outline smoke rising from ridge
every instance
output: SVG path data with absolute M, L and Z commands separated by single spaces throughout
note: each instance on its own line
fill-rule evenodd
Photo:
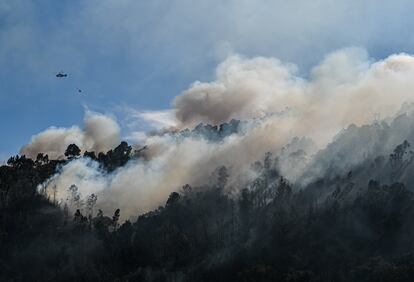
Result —
M 218 124 L 233 119 L 247 119 L 275 115 L 280 127 L 285 122 L 288 131 L 294 131 L 293 135 L 312 137 L 320 145 L 325 145 L 341 129 L 353 123 L 359 125 L 371 122 L 378 117 L 382 118 L 395 114 L 404 102 L 414 100 L 410 90 L 414 85 L 412 78 L 414 74 L 414 57 L 404 54 L 396 54 L 375 63 L 362 48 L 348 48 L 330 54 L 317 66 L 312 69 L 308 79 L 299 77 L 295 66 L 283 63 L 274 58 L 255 58 L 249 59 L 238 56 L 232 56 L 218 66 L 215 81 L 206 83 L 197 82 L 175 99 L 174 104 L 177 109 L 177 118 L 183 127 L 192 126 L 199 122 Z
M 218 166 L 225 165 L 231 173 L 227 189 L 238 188 L 255 174 L 251 169 L 252 163 L 263 158 L 264 154 L 269 151 L 278 156 L 295 137 L 306 137 L 312 139 L 316 146 L 310 141 L 294 141 L 290 147 L 305 152 L 301 165 L 297 166 L 281 161 L 280 170 L 293 184 L 308 169 L 307 164 L 315 165 L 312 159 L 317 150 L 323 150 L 336 134 L 351 124 L 360 125 L 369 124 L 388 117 L 392 118 L 398 113 L 403 103 L 413 102 L 414 76 L 414 57 L 406 54 L 397 54 L 380 61 L 371 60 L 364 50 L 356 48 L 348 48 L 329 54 L 319 65 L 314 67 L 307 78 L 300 77 L 295 66 L 283 63 L 274 58 L 246 58 L 233 55 L 217 67 L 215 82 L 196 82 L 173 101 L 177 118 L 170 123 L 177 123 L 179 128 L 191 127 L 200 122 L 218 124 L 234 119 L 241 119 L 247 121 L 242 134 L 231 135 L 218 142 L 210 142 L 194 135 L 180 140 L 169 134 L 148 136 L 146 140 L 148 161 L 134 160 L 110 174 L 103 173 L 93 161 L 86 159 L 78 159 L 70 162 L 45 185 L 50 188 L 57 187 L 60 198 L 64 200 L 66 191 L 71 184 L 76 184 L 83 195 L 94 192 L 98 194 L 98 205 L 107 212 L 120 207 L 124 217 L 138 214 L 154 208 L 163 203 L 172 191 L 177 191 L 183 184 L 202 185 L 209 182 L 212 174 Z M 45 132 L 34 137 L 28 148 L 41 148 L 39 140 L 49 139 L 48 144 L 54 144 Z M 78 139 L 84 141 L 84 135 L 99 136 L 100 130 L 95 131 L 86 127 Z M 78 145 L 84 149 L 102 146 L 85 142 Z M 77 130 L 69 129 L 69 136 L 78 136 Z M 319 158 L 332 158 L 332 154 L 318 154 Z M 358 156 L 351 162 L 358 163 L 364 156 Z M 60 134 L 55 142 L 61 142 Z M 110 142 L 105 142 L 105 146 L 109 146 Z
M 51 127 L 40 133 L 32 137 L 31 142 L 23 147 L 19 153 L 35 159 L 38 153 L 45 153 L 49 155 L 49 158 L 56 159 L 62 158 L 67 146 L 74 143 L 83 151 L 88 151 L 105 152 L 119 144 L 120 140 L 120 128 L 116 121 L 112 118 L 95 112 L 87 111 L 84 120 L 84 128 L 82 129 L 77 126 L 73 126 L 69 128 L 65 128 Z

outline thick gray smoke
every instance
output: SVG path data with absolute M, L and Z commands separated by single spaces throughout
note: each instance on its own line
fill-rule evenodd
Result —
M 119 207 L 125 217 L 138 214 L 154 208 L 163 203 L 170 193 L 179 189 L 183 184 L 201 185 L 208 182 L 211 175 L 218 166 L 225 165 L 230 169 L 231 175 L 228 189 L 237 188 L 255 175 L 251 168 L 252 163 L 263 158 L 264 154 L 269 151 L 280 156 L 280 169 L 293 184 L 312 167 L 328 167 L 317 165 L 338 157 L 333 153 L 321 153 L 339 132 L 352 124 L 359 126 L 376 123 L 385 118 L 392 120 L 405 102 L 413 102 L 414 96 L 411 92 L 414 87 L 414 57 L 406 54 L 397 54 L 380 61 L 371 60 L 364 50 L 352 48 L 338 51 L 329 55 L 311 71 L 308 78 L 298 77 L 296 67 L 273 58 L 244 58 L 240 56 L 232 56 L 218 66 L 216 81 L 206 83 L 196 82 L 174 100 L 176 120 L 170 122 L 181 128 L 190 127 L 200 122 L 218 124 L 234 118 L 247 121 L 242 134 L 228 136 L 219 142 L 210 142 L 197 136 L 179 139 L 170 134 L 149 136 L 145 141 L 148 146 L 148 161 L 134 160 L 109 175 L 101 172 L 96 163 L 87 159 L 78 159 L 69 163 L 45 185 L 50 192 L 55 186 L 59 199 L 65 199 L 68 187 L 73 184 L 77 185 L 84 197 L 93 192 L 98 194 L 98 206 L 110 212 Z M 34 138 L 29 148 L 43 149 L 37 140 L 48 140 L 48 144 L 56 144 L 43 133 Z M 92 136 L 97 136 L 100 130 L 95 131 L 85 125 L 85 130 L 73 129 L 66 130 L 81 133 L 68 136 L 84 136 L 93 132 Z M 85 142 L 86 137 L 79 137 L 82 149 L 91 149 L 98 145 Z M 352 154 L 352 160 L 346 160 L 355 164 L 364 160 L 364 154 Z M 288 160 L 291 153 L 300 157 L 300 166 Z M 364 144 L 352 144 L 349 148 L 364 146 Z M 404 138 L 403 134 L 392 139 L 397 143 L 399 138 Z M 314 176 L 324 173 L 314 169 Z
M 31 142 L 23 147 L 19 153 L 35 159 L 38 153 L 46 153 L 52 159 L 57 159 L 62 158 L 66 149 L 69 145 L 74 143 L 83 151 L 105 152 L 112 148 L 120 143 L 120 128 L 116 121 L 112 118 L 95 112 L 87 111 L 84 120 L 84 127 L 73 126 L 69 128 L 63 128 L 51 127 L 40 133 L 32 137 Z

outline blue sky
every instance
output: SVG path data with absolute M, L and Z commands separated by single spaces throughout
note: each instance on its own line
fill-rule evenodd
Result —
M 153 0 L 149 1 L 129 0 L 90 0 L 86 1 L 66 0 L 0 0 L 0 132 L 0 160 L 18 152 L 19 148 L 30 140 L 31 136 L 51 126 L 69 126 L 82 124 L 85 108 L 116 116 L 121 125 L 129 118 L 127 109 L 146 110 L 159 110 L 171 108 L 171 100 L 196 80 L 205 81 L 213 79 L 215 66 L 231 53 L 238 53 L 247 56 L 272 56 L 298 65 L 300 71 L 305 77 L 309 68 L 330 52 L 343 47 L 354 46 L 366 48 L 371 56 L 378 59 L 399 52 L 414 53 L 414 4 L 410 1 L 304 1 L 190 0 Z M 61 69 L 69 75 L 66 79 L 58 79 L 54 76 Z M 128 135 L 128 128 L 124 125 L 123 134 Z M 82 94 L 77 93 L 77 89 L 82 89 Z

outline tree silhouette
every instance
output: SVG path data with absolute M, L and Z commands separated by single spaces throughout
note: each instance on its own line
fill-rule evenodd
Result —
M 79 148 L 76 144 L 70 144 L 67 148 L 64 154 L 68 159 L 71 159 L 80 155 L 81 150 Z

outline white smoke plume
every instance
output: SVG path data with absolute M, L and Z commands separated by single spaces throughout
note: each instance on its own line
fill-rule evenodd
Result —
M 200 122 L 218 124 L 234 118 L 242 119 L 279 114 L 277 118 L 278 127 L 294 135 L 311 137 L 320 145 L 325 145 L 341 129 L 353 123 L 359 125 L 372 122 L 375 117 L 385 117 L 395 114 L 404 102 L 413 100 L 414 96 L 411 91 L 414 85 L 412 78 L 414 74 L 414 57 L 404 54 L 393 55 L 381 61 L 373 62 L 362 48 L 348 48 L 329 54 L 320 64 L 312 69 L 308 78 L 300 78 L 295 67 L 273 58 L 258 58 L 248 59 L 238 56 L 232 56 L 217 67 L 216 81 L 206 83 L 196 82 L 186 91 L 175 99 L 174 104 L 177 109 L 177 118 L 183 126 L 190 126 Z
M 200 122 L 216 124 L 234 119 L 248 120 L 243 134 L 229 136 L 220 142 L 209 142 L 201 138 L 191 137 L 179 140 L 172 135 L 154 135 L 147 138 L 149 161 L 134 160 L 109 175 L 101 172 L 95 162 L 85 159 L 77 159 L 67 165 L 47 183 L 47 187 L 57 187 L 59 197 L 63 200 L 69 186 L 76 183 L 82 194 L 97 193 L 99 206 L 109 212 L 120 207 L 124 217 L 139 214 L 163 204 L 171 191 L 177 191 L 183 184 L 201 185 L 210 181 L 210 176 L 218 166 L 225 165 L 232 171 L 229 187 L 238 187 L 252 177 L 251 164 L 260 159 L 269 151 L 279 154 L 287 144 L 291 143 L 290 148 L 305 147 L 306 157 L 298 172 L 295 167 L 288 163 L 281 169 L 292 182 L 298 179 L 315 152 L 324 149 L 338 132 L 352 124 L 359 125 L 370 124 L 380 119 L 396 116 L 404 102 L 413 102 L 414 76 L 414 57 L 406 54 L 397 54 L 380 61 L 371 60 L 363 49 L 351 48 L 329 54 L 320 64 L 312 69 L 308 77 L 300 77 L 295 66 L 283 63 L 274 58 L 245 58 L 233 55 L 217 67 L 216 81 L 205 83 L 197 82 L 175 99 L 176 122 L 180 128 L 190 127 Z M 85 130 L 73 129 L 66 130 L 75 133 L 67 134 L 85 141 L 85 132 L 95 132 L 85 126 Z M 39 140 L 47 139 L 50 144 L 56 144 L 42 134 L 32 140 L 32 144 L 43 144 Z M 55 151 L 59 149 L 51 146 L 28 145 L 34 151 L 51 148 Z M 317 147 L 307 141 L 291 141 L 296 137 L 312 138 Z M 93 148 L 97 145 L 82 142 L 82 149 Z
M 87 110 L 84 120 L 84 127 L 73 126 L 69 128 L 65 128 L 51 127 L 40 133 L 32 137 L 31 142 L 20 149 L 20 154 L 25 155 L 31 158 L 36 158 L 38 153 L 46 153 L 52 159 L 58 159 L 62 158 L 67 147 L 71 144 L 75 144 L 83 151 L 105 152 L 111 149 L 120 143 L 120 127 L 114 119 L 108 116 L 93 112 Z

